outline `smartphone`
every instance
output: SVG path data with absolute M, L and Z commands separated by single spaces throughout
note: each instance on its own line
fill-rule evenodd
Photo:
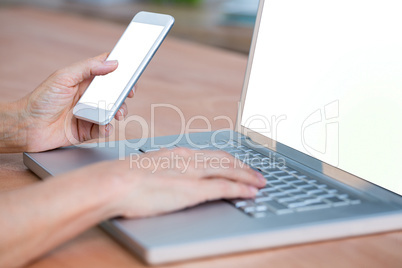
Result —
M 99 76 L 95 77 L 79 100 L 73 110 L 74 117 L 101 125 L 106 125 L 113 119 L 116 113 L 139 78 L 172 27 L 174 23 L 174 18 L 169 15 L 146 12 L 139 12 L 134 17 L 106 60 L 118 60 L 118 66 L 116 70 L 104 76 Z

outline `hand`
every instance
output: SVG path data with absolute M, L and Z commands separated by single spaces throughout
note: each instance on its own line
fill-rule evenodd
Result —
M 224 151 L 196 151 L 185 148 L 177 148 L 172 150 L 164 149 L 160 151 L 148 153 L 138 156 L 131 156 L 128 160 L 97 164 L 86 176 L 105 177 L 118 177 L 123 183 L 123 192 L 119 191 L 115 202 L 111 202 L 116 212 L 114 216 L 132 217 L 140 217 L 151 216 L 189 207 L 207 201 L 225 198 L 253 198 L 256 194 L 259 187 L 265 187 L 266 181 L 262 175 Z
M 106 53 L 99 56 L 82 61 L 55 72 L 35 90 L 21 101 L 25 108 L 23 117 L 25 122 L 26 138 L 25 150 L 31 152 L 35 152 L 53 149 L 58 147 L 71 145 L 73 141 L 82 142 L 101 137 L 106 137 L 110 135 L 112 129 L 112 125 L 101 126 L 75 118 L 72 114 L 72 110 L 75 105 L 89 84 L 95 76 L 108 74 L 116 69 L 118 64 L 117 61 L 106 61 L 107 55 Z M 118 120 L 122 120 L 127 114 L 127 106 L 124 102 L 114 117 Z M 134 93 L 132 90 L 128 97 L 133 97 Z
M 207 151 L 193 151 L 182 147 L 170 150 L 148 153 L 121 161 L 104 162 L 82 168 L 30 186 L 0 194 L 0 211 L 5 215 L 12 215 L 5 221 L 0 221 L 1 238 L 0 243 L 0 267 L 6 267 L 23 265 L 100 222 L 113 217 L 120 216 L 133 218 L 157 215 L 188 207 L 205 201 L 223 198 L 251 198 L 255 196 L 257 188 L 265 186 L 265 179 L 258 173 L 225 152 Z

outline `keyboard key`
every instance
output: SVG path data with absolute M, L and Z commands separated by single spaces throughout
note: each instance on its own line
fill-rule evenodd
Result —
M 287 167 L 286 167 L 281 170 L 283 170 L 287 172 L 287 173 L 294 174 L 298 174 L 298 171 L 295 170 L 291 168 Z
M 292 182 L 292 185 L 299 187 L 306 187 L 311 185 L 309 184 L 304 181 L 298 181 L 296 182 Z
M 323 202 L 317 202 L 319 203 L 315 203 L 315 204 L 302 207 L 299 207 L 295 209 L 298 211 L 307 211 L 320 209 L 329 208 L 331 207 L 331 205 L 327 203 Z
M 262 196 L 266 197 L 264 196 L 269 196 L 270 194 L 270 192 L 261 191 L 263 192 L 261 192 Z
M 312 184 L 314 184 L 318 182 L 314 179 L 308 177 L 304 179 L 307 183 Z
M 263 167 L 262 170 L 266 172 L 272 173 L 279 172 L 283 172 L 283 171 L 275 166 L 270 166 L 268 167 Z
M 263 212 L 268 210 L 267 206 L 264 204 L 259 204 L 255 207 L 255 211 L 258 212 Z
M 272 196 L 268 195 L 266 196 L 264 196 L 255 198 L 255 203 L 259 203 L 272 200 Z
M 327 192 L 331 194 L 336 194 L 338 191 L 339 190 L 333 189 L 326 189 Z
M 307 193 L 310 191 L 317 190 L 319 189 L 312 185 L 308 185 L 304 187 L 302 187 L 302 190 Z
M 298 189 L 292 186 L 286 185 L 284 186 L 278 186 L 278 188 L 281 188 L 279 189 L 285 192 L 298 191 Z
M 321 202 L 321 199 L 315 198 L 308 197 L 304 198 L 299 198 L 291 202 L 287 202 L 283 204 L 290 208 L 296 208 L 309 205 L 310 204 L 318 203 Z
M 316 194 L 317 197 L 321 199 L 327 199 L 325 198 L 335 197 L 333 196 L 335 195 L 331 194 L 325 192 L 322 194 Z
M 234 205 L 238 208 L 242 207 L 253 206 L 255 204 L 253 200 L 239 199 L 234 199 L 232 200 L 228 200 Z
M 307 193 L 300 191 L 294 191 L 296 192 L 291 192 L 291 195 L 295 197 L 300 199 L 301 198 L 305 198 L 309 196 Z
M 298 173 L 293 173 L 294 176 L 300 179 L 306 179 L 307 177 L 307 176 L 297 172 Z
M 309 205 L 304 202 L 295 202 L 291 203 L 284 203 L 284 206 L 285 204 L 288 208 L 292 209 L 296 209 L 298 208 L 308 206 L 306 205 Z
M 288 195 L 284 192 L 280 191 L 275 191 L 277 192 L 272 192 L 268 193 L 268 196 L 275 197 L 283 196 Z
M 347 199 L 348 197 L 348 195 L 346 194 L 338 194 L 337 197 L 341 199 Z
M 361 201 L 357 199 L 351 199 L 353 200 L 349 200 L 349 203 L 354 205 L 362 203 L 361 202 Z
M 256 206 L 247 206 L 245 207 L 241 207 L 239 208 L 245 212 L 245 213 L 249 213 L 257 211 L 256 210 Z
M 256 195 L 256 197 L 260 197 L 263 196 L 263 192 L 258 191 Z
M 268 181 L 267 184 L 274 187 L 287 186 L 287 184 L 283 182 L 279 181 L 276 181 L 272 182 Z
M 251 164 L 255 167 L 261 168 L 265 166 L 263 162 L 261 161 L 263 160 L 258 159 L 254 159 L 252 158 Z
M 265 202 L 265 204 L 269 210 L 273 211 L 274 213 L 279 214 L 291 213 L 293 211 L 282 204 L 274 200 L 271 201 L 269 201 Z
M 249 215 L 255 218 L 263 218 L 269 216 L 270 213 L 266 211 L 264 212 L 252 212 L 247 215 Z
M 332 203 L 333 206 L 339 206 L 346 205 L 349 203 L 346 200 L 338 198 L 339 197 L 328 197 L 330 198 L 326 198 L 325 201 Z
M 283 178 L 283 177 L 280 179 L 288 183 L 292 183 L 301 182 L 298 178 L 291 176 L 287 177 Z
M 326 193 L 326 192 L 320 189 L 315 189 L 307 191 L 307 194 L 312 195 L 318 195 Z
M 225 151 L 231 154 L 240 153 L 242 153 L 242 151 L 234 148 L 229 147 L 227 148 L 222 148 L 221 150 Z
M 276 188 L 272 187 L 266 187 L 259 190 L 261 192 L 278 192 L 278 190 Z
M 279 172 L 270 172 L 268 173 L 278 178 L 281 178 L 289 176 L 289 174 L 285 172 L 281 171 L 277 171 Z
M 277 178 L 272 176 L 266 176 L 265 174 L 264 178 L 268 181 L 267 182 L 273 183 L 271 182 L 281 182 L 279 183 L 283 184 L 283 182 Z
M 315 187 L 323 189 L 329 187 L 325 184 L 315 183 L 317 184 L 314 184 Z
M 293 201 L 297 199 L 297 197 L 293 196 L 283 196 L 285 197 L 280 197 L 275 200 L 278 201 L 280 203 L 292 202 Z
M 314 204 L 322 202 L 321 201 L 321 199 L 319 198 L 315 198 L 317 197 L 309 199 L 308 199 L 304 201 L 306 204 L 306 205 L 310 204 Z
M 294 176 L 288 174 L 287 172 L 286 175 L 280 176 L 275 175 L 277 174 L 273 174 L 281 179 L 281 180 L 286 181 L 288 179 L 297 180 L 297 178 L 293 177 Z

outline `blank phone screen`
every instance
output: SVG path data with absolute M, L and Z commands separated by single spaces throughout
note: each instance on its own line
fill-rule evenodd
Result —
M 79 102 L 88 105 L 108 110 L 111 110 L 132 77 L 163 30 L 165 26 L 154 25 L 135 22 L 131 22 L 121 38 L 109 56 L 108 60 L 118 60 L 118 68 L 113 72 L 104 76 L 96 76 L 85 92 Z

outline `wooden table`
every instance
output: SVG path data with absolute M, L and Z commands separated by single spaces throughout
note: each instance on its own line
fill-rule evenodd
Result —
M 53 71 L 70 63 L 110 50 L 124 30 L 124 26 L 64 14 L 24 8 L 2 8 L 0 12 L 0 92 L 1 102 L 16 100 L 32 90 Z M 186 122 L 195 116 L 203 116 L 211 121 L 211 128 L 216 129 L 229 126 L 226 120 L 212 120 L 217 116 L 227 116 L 234 121 L 246 63 L 246 57 L 221 50 L 168 38 L 140 80 L 140 87 L 134 99 L 127 101 L 131 115 L 139 115 L 150 123 L 151 115 L 151 104 L 164 103 L 174 105 L 184 113 Z M 191 261 L 162 266 L 161 267 L 338 267 L 402 267 L 402 231 L 333 241 L 278 248 Z M 145 267 L 146 265 L 98 228 L 94 227 L 60 246 L 33 263 L 28 267 Z M 9 190 L 35 183 L 40 183 L 36 176 L 24 167 L 21 154 L 0 154 L 0 191 Z M 176 134 L 180 127 L 180 118 L 175 110 L 168 108 L 159 108 L 155 113 L 155 130 L 147 135 L 163 135 Z M 142 132 L 137 123 L 115 124 L 117 134 L 111 138 L 139 138 Z M 190 128 L 206 129 L 205 121 L 199 119 L 192 122 Z M 8 215 L 1 215 L 1 220 L 7 220 Z

